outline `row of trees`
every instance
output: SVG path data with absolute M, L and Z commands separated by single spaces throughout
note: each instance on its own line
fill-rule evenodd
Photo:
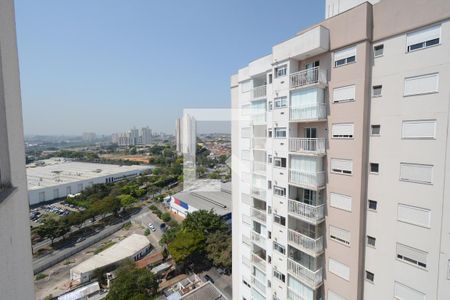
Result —
M 202 270 L 212 264 L 217 267 L 222 267 L 231 270 L 231 237 L 228 226 L 218 215 L 211 211 L 200 210 L 189 214 L 183 222 L 178 226 L 170 228 L 163 236 L 160 243 L 167 246 L 169 252 L 178 265 L 185 267 L 191 267 L 197 272 Z

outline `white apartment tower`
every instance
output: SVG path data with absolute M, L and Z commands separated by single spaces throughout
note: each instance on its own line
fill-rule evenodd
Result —
M 232 131 L 233 173 L 233 299 L 328 299 L 332 300 L 381 299 L 450 299 L 450 164 L 447 160 L 450 138 L 449 127 L 450 117 L 450 0 L 386 0 L 366 2 L 329 0 L 327 4 L 327 19 L 274 46 L 270 54 L 251 62 L 231 77 L 231 92 L 233 115 Z
M 29 219 L 29 210 L 27 196 L 27 185 L 25 169 L 25 155 L 18 64 L 15 23 L 13 2 L 9 0 L 0 0 L 0 271 L 0 299 L 18 299 L 29 300 L 34 299 L 34 292 Z

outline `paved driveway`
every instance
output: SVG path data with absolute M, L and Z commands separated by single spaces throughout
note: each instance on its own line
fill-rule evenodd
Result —
M 160 249 L 161 248 L 159 244 L 160 238 L 161 240 L 162 233 L 160 229 L 160 225 L 162 222 L 157 216 L 150 211 L 146 212 L 138 215 L 133 218 L 132 221 L 137 224 L 141 225 L 146 228 L 149 228 L 147 224 L 151 223 L 155 226 L 156 230 L 157 231 L 151 231 L 151 233 L 148 237 L 151 243 L 156 249 Z
M 217 272 L 216 268 L 212 268 L 208 271 L 200 273 L 200 277 L 204 280 L 204 275 L 207 274 L 214 280 L 214 285 L 230 300 L 232 300 L 232 280 L 231 276 L 225 275 L 221 275 Z

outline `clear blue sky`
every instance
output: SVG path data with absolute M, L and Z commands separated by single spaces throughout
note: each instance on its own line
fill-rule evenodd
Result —
M 108 133 L 124 130 L 133 126 L 149 126 L 157 131 L 173 132 L 176 117 L 180 116 L 183 108 L 223 108 L 230 106 L 229 80 L 230 76 L 253 59 L 270 53 L 271 46 L 292 36 L 300 30 L 321 21 L 324 15 L 324 0 L 276 0 L 270 1 L 252 0 L 83 0 L 15 0 L 25 134 L 79 134 L 85 131 Z

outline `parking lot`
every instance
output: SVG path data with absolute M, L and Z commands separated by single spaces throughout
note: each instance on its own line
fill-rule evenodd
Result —
M 68 203 L 64 201 L 60 201 L 54 203 L 45 205 L 38 207 L 30 209 L 30 216 L 31 226 L 38 226 L 42 221 L 43 217 L 47 214 L 55 214 L 61 216 L 66 216 L 72 212 L 78 212 L 84 210 L 84 208 L 78 207 L 74 205 Z

